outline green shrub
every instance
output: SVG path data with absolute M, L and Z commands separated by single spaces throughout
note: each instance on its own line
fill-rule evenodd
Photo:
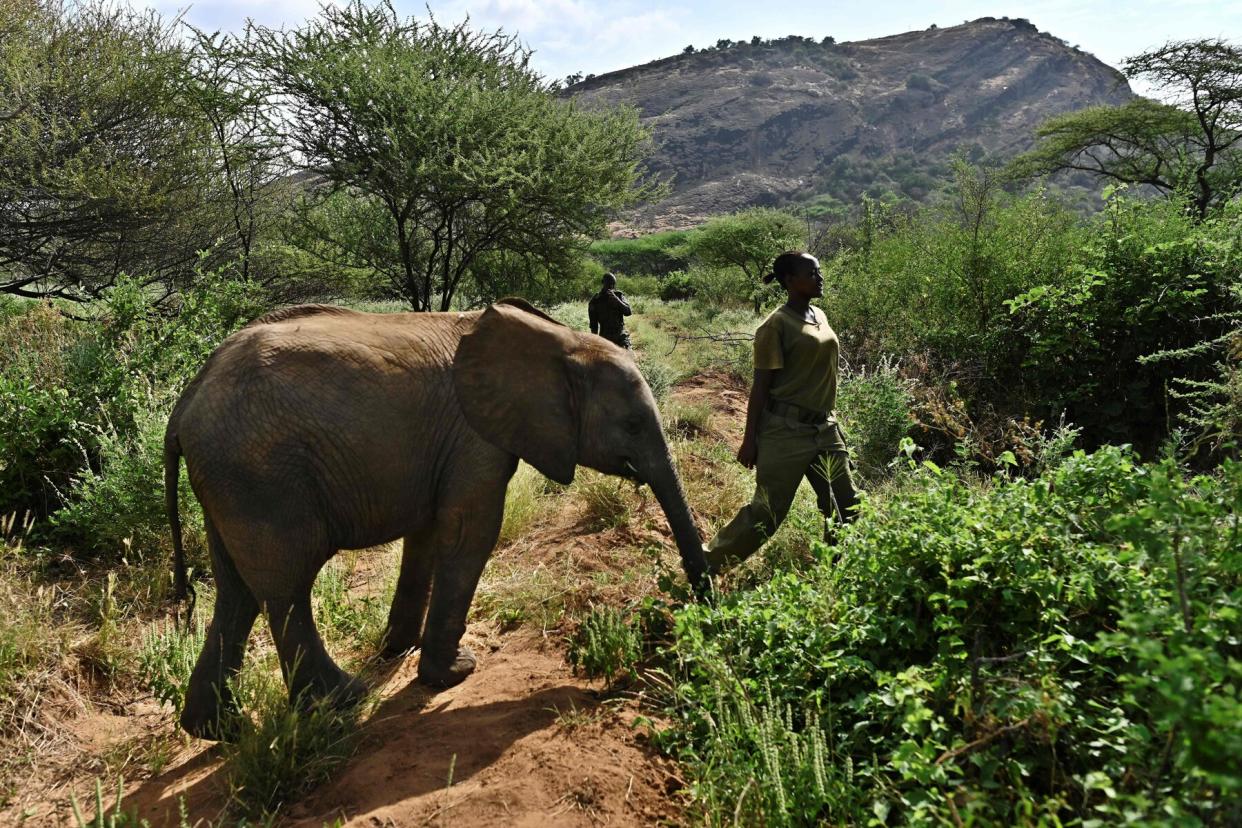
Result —
M 1125 450 L 1110 448 L 1092 454 L 1076 453 L 1034 481 L 995 478 L 980 486 L 926 465 L 908 477 L 900 495 L 869 503 L 834 552 L 816 544 L 822 563 L 808 572 L 778 574 L 751 592 L 728 594 L 714 607 L 694 605 L 678 612 L 676 648 L 679 677 L 671 710 L 678 723 L 665 742 L 695 768 L 694 789 L 705 806 L 731 809 L 708 814 L 711 823 L 731 820 L 736 802 L 750 822 L 774 825 L 833 823 L 938 824 L 1139 823 L 1231 825 L 1242 819 L 1242 773 L 1234 759 L 1242 748 L 1242 612 L 1242 548 L 1236 532 L 1242 503 L 1242 464 L 1227 462 L 1216 475 L 1188 478 L 1171 460 L 1142 467 Z M 769 745 L 783 741 L 782 756 L 802 757 L 798 772 L 782 764 L 785 803 L 747 788 L 750 779 L 776 786 Z M 806 772 L 806 753 L 821 739 L 831 773 L 822 782 Z M 779 734 L 759 718 L 784 720 Z
M 54 532 L 58 539 L 84 552 L 140 553 L 163 537 L 162 476 L 162 431 L 168 412 L 179 393 L 220 341 L 262 309 L 255 286 L 235 281 L 225 271 L 200 275 L 198 282 L 182 296 L 176 315 L 166 316 L 154 303 L 154 297 L 135 280 L 121 280 L 91 307 L 91 321 L 72 321 L 43 303 L 6 309 L 0 316 L 0 478 L 0 513 L 20 511 L 53 518 L 39 524 L 39 532 Z M 195 525 L 193 500 L 182 499 L 191 528 Z
M 235 696 L 248 714 L 239 718 L 238 730 L 233 740 L 221 746 L 224 759 L 223 773 L 229 789 L 232 808 L 245 818 L 256 820 L 272 820 L 279 810 L 322 783 L 354 753 L 358 733 L 357 710 L 341 711 L 325 703 L 314 703 L 304 710 L 290 703 L 280 674 L 269 671 L 244 670 L 235 688 Z
M 91 400 L 81 392 L 76 370 L 86 338 L 84 326 L 62 316 L 47 304 L 10 302 L 3 305 L 0 315 L 0 515 L 20 511 L 45 516 L 60 506 L 60 496 L 83 461 L 78 444 L 90 437 Z
M 910 381 L 902 377 L 894 361 L 883 358 L 872 370 L 862 369 L 856 372 L 842 372 L 837 405 L 837 411 L 857 468 L 865 478 L 875 478 L 885 473 L 890 463 L 897 455 L 901 439 L 907 435 L 911 426 L 913 401 Z
M 1221 217 L 1197 223 L 1174 202 L 1140 202 L 1118 194 L 1111 197 L 1064 281 L 1039 285 L 1012 299 L 1013 325 L 1027 348 L 1022 364 L 1024 381 L 1031 390 L 1033 415 L 1054 417 L 1063 412 L 1083 429 L 1088 442 L 1130 442 L 1148 453 L 1156 448 L 1178 418 L 1188 413 L 1193 424 L 1195 411 L 1174 394 L 1180 384 L 1216 381 L 1228 334 L 1237 327 L 1238 242 L 1242 205 L 1230 204 Z M 1163 359 L 1149 358 L 1162 351 Z
M 659 298 L 665 301 L 674 301 L 692 298 L 696 292 L 696 286 L 686 271 L 678 270 L 670 273 L 660 280 L 658 291 Z
M 695 267 L 688 275 L 688 283 L 696 304 L 701 308 L 734 308 L 759 305 L 772 307 L 778 298 L 783 301 L 783 294 L 776 283 L 765 285 L 755 282 L 738 268 L 721 268 Z
M 907 77 L 906 84 L 908 89 L 923 91 L 933 91 L 935 82 L 929 76 L 919 73 L 912 73 Z
M 620 611 L 612 607 L 595 607 L 585 618 L 569 642 L 568 657 L 571 665 L 591 679 L 603 678 L 610 686 L 619 673 L 633 675 L 642 652 L 640 631 L 628 623 Z
M 642 275 L 659 277 L 685 267 L 686 263 L 684 247 L 689 231 L 666 231 L 632 239 L 618 238 L 595 241 L 590 248 L 590 252 L 607 270 L 632 275 Z
M 661 287 L 665 281 L 653 276 L 620 275 L 617 286 L 630 300 L 634 297 L 654 297 L 661 294 Z M 596 292 L 599 288 L 598 282 L 592 292 Z M 636 307 L 634 312 L 639 312 Z
M 65 505 L 51 516 L 50 523 L 59 537 L 72 543 L 78 552 L 119 556 L 132 551 L 141 558 L 148 552 L 158 552 L 165 542 L 168 530 L 163 491 L 163 452 L 164 432 L 172 402 L 159 399 L 153 391 L 143 400 L 129 399 L 135 406 L 130 424 L 122 429 L 110 424 L 96 428 L 92 436 L 94 463 L 89 456 L 82 457 L 80 470 L 72 480 L 65 494 Z M 191 515 L 197 516 L 186 485 L 181 501 Z M 191 517 L 189 523 L 193 528 L 197 517 Z M 83 445 L 81 449 L 85 456 L 89 450 Z

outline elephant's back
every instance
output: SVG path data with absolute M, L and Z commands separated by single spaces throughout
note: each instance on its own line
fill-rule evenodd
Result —
M 229 337 L 209 359 L 175 415 L 178 438 L 193 480 L 220 475 L 232 481 L 256 476 L 253 485 L 298 485 L 327 476 L 348 479 L 348 488 L 363 488 L 364 479 L 425 461 L 417 432 L 431 422 L 460 420 L 450 374 L 456 344 L 478 314 L 372 314 L 340 309 L 293 308 L 260 319 Z M 305 497 L 319 497 L 319 492 L 305 491 Z
M 461 336 L 471 327 L 477 314 L 377 314 L 324 305 L 301 305 L 277 310 L 258 318 L 223 341 L 201 372 L 213 383 L 227 382 L 252 392 L 252 386 L 273 383 L 287 389 L 295 378 L 316 386 L 343 385 L 359 381 L 373 383 L 392 376 L 405 383 L 412 374 L 433 374 L 449 366 Z

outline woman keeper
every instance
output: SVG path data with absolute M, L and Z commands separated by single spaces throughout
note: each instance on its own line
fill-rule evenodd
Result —
M 824 539 L 834 541 L 833 512 L 842 521 L 853 520 L 858 497 L 849 473 L 846 444 L 833 414 L 837 392 L 839 343 L 822 310 L 810 306 L 810 301 L 823 295 L 823 279 L 817 259 L 806 252 L 786 252 L 774 259 L 773 272 L 764 277 L 764 282 L 778 281 L 788 294 L 787 302 L 769 316 L 756 331 L 754 343 L 754 380 L 749 400 L 745 433 L 736 458 L 747 468 L 757 468 L 755 497 L 708 544 L 706 553 L 710 571 L 716 573 L 747 558 L 770 537 L 785 518 L 803 476 L 810 481 L 825 519 Z

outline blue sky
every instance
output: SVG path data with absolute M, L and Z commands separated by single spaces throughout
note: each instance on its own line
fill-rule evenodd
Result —
M 754 34 L 767 38 L 796 34 L 820 38 L 828 34 L 840 41 L 865 39 L 924 28 L 933 23 L 943 27 L 983 16 L 1025 17 L 1039 27 L 1117 67 L 1123 58 L 1172 39 L 1220 37 L 1242 42 L 1242 0 L 1137 0 L 1098 2 L 1087 0 L 1026 0 L 1022 2 L 920 2 L 916 0 L 785 2 L 700 2 L 657 3 L 638 0 L 432 0 L 428 3 L 395 0 L 396 8 L 405 15 L 425 16 L 427 5 L 441 22 L 456 22 L 468 15 L 477 28 L 517 33 L 535 51 L 533 66 L 550 79 L 576 72 L 600 74 L 673 54 L 690 44 L 700 47 L 714 44 L 719 38 L 748 39 Z M 188 6 L 185 2 L 146 2 L 169 16 L 183 10 L 189 23 L 211 30 L 236 30 L 248 16 L 269 26 L 295 26 L 318 11 L 321 0 L 276 0 L 272 2 L 232 0 L 199 0 Z

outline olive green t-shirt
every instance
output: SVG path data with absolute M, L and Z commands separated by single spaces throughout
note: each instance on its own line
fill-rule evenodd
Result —
M 815 411 L 831 413 L 835 405 L 837 389 L 839 341 L 822 310 L 812 307 L 817 323 L 808 322 L 782 306 L 773 312 L 756 331 L 754 343 L 754 369 L 777 369 L 770 392 L 773 399 Z

